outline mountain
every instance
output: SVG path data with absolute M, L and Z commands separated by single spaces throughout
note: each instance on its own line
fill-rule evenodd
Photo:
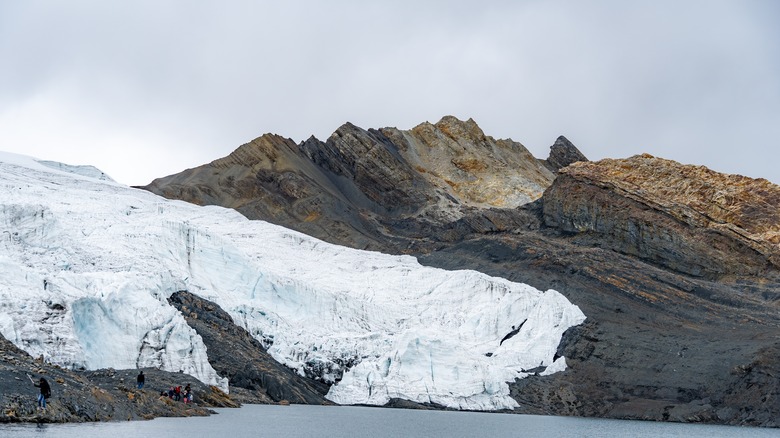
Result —
M 507 383 L 535 374 L 550 375 L 566 369 L 566 359 L 555 354 L 564 331 L 586 320 L 582 312 L 555 290 L 542 290 L 470 270 L 449 271 L 420 265 L 413 257 L 349 249 L 262 221 L 251 221 L 233 210 L 220 207 L 199 207 L 114 183 L 80 167 L 46 166 L 29 158 L 0 153 L 0 223 L 4 224 L 0 247 L 0 334 L 41 362 L 72 370 L 148 368 L 187 374 L 227 392 L 236 385 L 255 394 L 238 393 L 254 400 L 312 403 L 384 404 L 396 399 L 460 409 L 488 410 L 517 408 Z M 13 367 L 9 373 L 27 371 Z
M 474 122 L 446 117 L 436 124 L 424 123 L 408 131 L 391 128 L 365 130 L 346 123 L 324 142 L 313 138 L 298 144 L 269 133 L 239 148 L 226 158 L 152 182 L 145 190 L 202 205 L 215 204 L 236 209 L 249 218 L 271 221 L 340 245 L 415 256 L 422 264 L 447 269 L 472 269 L 544 290 L 557 289 L 588 316 L 585 323 L 567 331 L 555 355 L 567 357 L 568 370 L 548 376 L 534 376 L 510 382 L 510 395 L 517 403 L 516 412 L 777 426 L 780 415 L 780 357 L 780 270 L 778 266 L 780 219 L 780 188 L 764 180 L 724 174 L 647 155 L 589 162 L 566 137 L 557 138 L 547 159 L 535 159 L 520 143 L 487 137 Z
M 509 140 L 496 140 L 484 134 L 473 120 L 462 122 L 450 116 L 435 124 L 425 123 L 407 131 L 390 128 L 365 130 L 348 123 L 342 126 L 325 142 L 312 137 L 299 145 L 278 135 L 266 134 L 240 147 L 228 156 L 205 165 L 153 181 L 146 189 L 169 198 L 183 200 L 200 205 L 219 205 L 235 209 L 250 218 L 258 218 L 312 235 L 327 241 L 352 247 L 398 253 L 429 240 L 433 233 L 458 233 L 458 230 L 440 230 L 444 224 L 459 224 L 463 227 L 485 227 L 481 212 L 475 219 L 471 212 L 494 208 L 513 208 L 538 199 L 554 178 L 554 174 L 519 143 Z

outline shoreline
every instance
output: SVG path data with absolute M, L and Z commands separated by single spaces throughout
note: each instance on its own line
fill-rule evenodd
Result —
M 214 386 L 206 385 L 189 375 L 145 368 L 146 382 L 144 389 L 137 389 L 136 384 L 137 369 L 115 370 L 110 368 L 91 371 L 71 371 L 33 358 L 0 335 L 0 423 L 74 423 L 104 421 L 146 420 L 159 417 L 182 417 L 211 415 L 215 407 L 240 407 L 242 402 L 236 400 L 243 398 L 243 402 L 260 402 L 250 396 L 232 397 Z M 192 387 L 194 403 L 186 403 L 161 396 L 161 392 L 175 385 L 184 386 L 189 383 Z M 34 379 L 45 377 L 50 384 L 52 395 L 47 401 L 46 411 L 38 411 L 37 400 L 39 389 L 33 385 L 28 376 Z

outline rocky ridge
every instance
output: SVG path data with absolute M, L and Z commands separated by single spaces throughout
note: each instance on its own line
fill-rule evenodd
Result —
M 777 262 L 780 188 L 765 181 L 718 173 L 647 156 L 587 163 L 569 141 L 559 137 L 548 160 L 536 160 L 519 143 L 487 137 L 473 122 L 446 117 L 436 124 L 423 124 L 406 132 L 392 128 L 367 131 L 347 123 L 325 142 L 312 138 L 298 145 L 288 139 L 268 134 L 242 147 L 225 159 L 152 182 L 147 189 L 171 198 L 236 208 L 250 218 L 271 221 L 341 245 L 416 255 L 423 263 L 451 269 L 474 269 L 540 288 L 558 290 L 583 310 L 589 320 L 567 333 L 559 349 L 569 360 L 569 370 L 552 376 L 523 378 L 512 385 L 513 396 L 521 406 L 517 412 L 777 426 L 780 410 L 776 378 L 779 362 L 776 353 L 780 339 L 780 275 Z
M 576 163 L 562 170 L 557 180 L 545 194 L 544 205 L 545 225 L 569 232 L 588 234 L 588 240 L 686 274 L 717 279 L 729 275 L 763 275 L 780 267 L 780 189 L 765 179 L 757 180 L 737 175 L 724 175 L 700 166 L 688 166 L 642 154 L 623 160 L 603 160 L 597 163 Z

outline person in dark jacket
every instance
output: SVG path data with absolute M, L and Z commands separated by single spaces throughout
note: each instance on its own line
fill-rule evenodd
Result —
M 49 384 L 45 378 L 41 377 L 38 383 L 33 382 L 34 386 L 40 388 L 40 392 L 38 396 L 38 409 L 41 410 L 41 409 L 45 411 L 46 407 L 46 401 L 51 395 L 51 389 Z
M 145 376 L 142 370 L 137 377 L 137 387 L 138 389 L 142 389 L 144 387 L 145 381 Z

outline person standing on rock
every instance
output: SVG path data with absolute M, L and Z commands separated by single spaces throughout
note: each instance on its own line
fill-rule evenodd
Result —
M 143 389 L 145 382 L 145 376 L 142 370 L 139 374 L 137 377 L 137 388 L 139 389 Z
M 30 376 L 28 375 L 34 386 L 40 388 L 40 392 L 38 396 L 38 410 L 46 411 L 46 401 L 51 395 L 51 389 L 49 384 L 45 378 L 41 377 L 38 383 L 34 382 Z

